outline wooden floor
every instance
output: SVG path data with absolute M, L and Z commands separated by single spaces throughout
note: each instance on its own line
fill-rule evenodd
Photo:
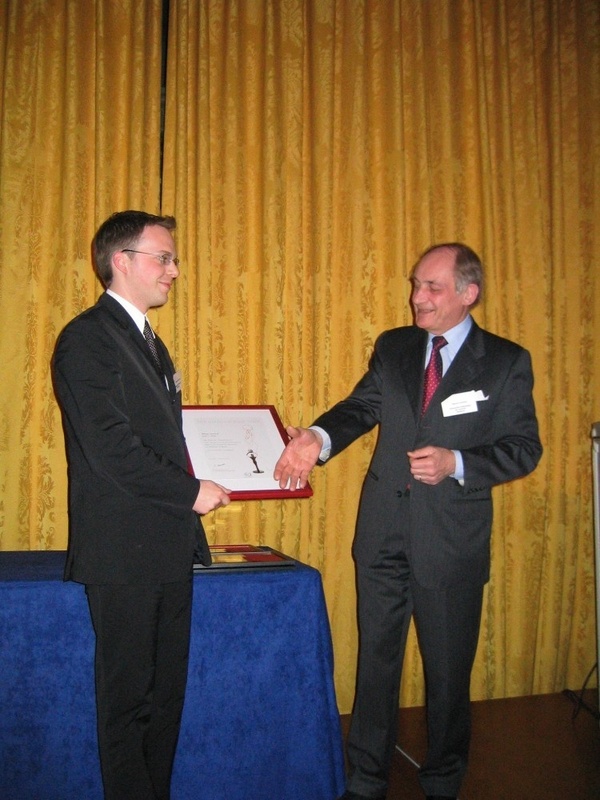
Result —
M 581 705 L 573 720 L 577 699 L 563 693 L 557 694 L 476 702 L 472 703 L 473 717 L 473 731 L 469 769 L 460 794 L 460 800 L 600 800 L 600 723 L 593 715 Z M 426 734 L 423 708 L 401 709 L 398 736 L 398 749 L 394 760 L 387 800 L 424 800 L 417 779 L 417 767 L 425 752 Z M 598 712 L 598 693 L 596 689 L 583 692 L 582 700 L 594 711 Z M 345 736 L 351 718 L 347 715 L 342 717 L 342 728 Z

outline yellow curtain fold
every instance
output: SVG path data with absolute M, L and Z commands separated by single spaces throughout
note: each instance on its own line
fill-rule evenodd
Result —
M 483 255 L 487 270 L 487 293 L 476 319 L 491 330 L 519 341 L 532 352 L 536 377 L 535 394 L 546 453 L 534 475 L 495 491 L 496 515 L 492 544 L 493 578 L 486 591 L 480 646 L 473 677 L 473 695 L 480 698 L 552 691 L 581 682 L 595 661 L 590 425 L 600 415 L 598 373 L 587 356 L 598 335 L 600 290 L 593 264 L 598 255 L 599 71 L 600 20 L 597 3 L 445 0 L 289 0 L 256 2 L 171 0 L 163 205 L 179 217 L 179 246 L 188 264 L 179 280 L 171 314 L 161 315 L 160 327 L 172 342 L 185 374 L 186 403 L 274 403 L 287 423 L 306 423 L 350 390 L 365 368 L 375 338 L 382 329 L 410 322 L 408 274 L 419 252 L 434 241 L 464 239 Z M 353 693 L 356 638 L 354 582 L 350 551 L 361 484 L 374 442 L 368 436 L 314 475 L 312 500 L 234 504 L 206 521 L 212 541 L 259 541 L 281 548 L 322 570 L 336 653 L 336 683 L 341 710 L 349 711 Z M 401 698 L 408 704 L 424 701 L 421 665 L 413 632 L 409 644 Z
M 65 549 L 67 540 L 66 467 L 60 418 L 52 391 L 49 364 L 56 336 L 67 320 L 93 303 L 100 289 L 91 269 L 90 242 L 97 225 L 113 211 L 132 206 L 158 212 L 160 192 L 161 0 L 138 3 L 133 0 L 90 0 L 84 4 L 60 0 L 27 0 L 19 3 L 0 3 L 0 296 L 2 386 L 0 390 L 0 549 Z

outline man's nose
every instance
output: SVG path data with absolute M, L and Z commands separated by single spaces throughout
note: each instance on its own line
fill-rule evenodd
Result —
M 422 288 L 418 288 L 414 287 L 412 292 L 412 296 L 411 298 L 413 303 L 418 303 L 420 299 L 424 297 L 423 293 Z

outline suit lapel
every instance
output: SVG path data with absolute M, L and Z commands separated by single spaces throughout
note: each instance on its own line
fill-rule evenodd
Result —
M 485 355 L 485 344 L 481 329 L 473 322 L 472 328 L 444 376 L 430 404 L 429 409 L 439 404 L 443 400 L 456 393 L 463 392 L 475 387 L 477 377 L 481 372 L 481 360 Z
M 174 367 L 166 347 L 160 338 L 161 337 L 156 336 L 156 342 L 157 348 L 163 369 L 165 380 L 166 378 L 169 394 L 173 400 L 177 394 L 173 376 L 174 374 Z
M 415 421 L 419 421 L 423 387 L 424 363 L 427 341 L 427 332 L 416 327 L 410 329 L 415 337 L 415 341 L 407 341 L 406 346 L 403 346 L 400 352 L 400 370 L 405 391 L 414 414 Z
M 485 354 L 485 345 L 483 332 L 474 321 L 472 328 L 463 344 L 443 378 L 425 413 L 426 418 L 442 400 L 458 392 L 466 391 L 476 383 L 477 376 L 481 373 L 480 360 Z M 414 339 L 408 338 L 401 346 L 399 356 L 399 367 L 401 378 L 417 424 L 421 418 L 421 406 L 424 380 L 425 358 L 428 337 L 427 332 L 421 329 L 410 329 Z
M 150 387 L 158 396 L 161 402 L 173 413 L 172 402 L 172 394 L 174 388 L 172 376 L 166 376 L 169 386 L 168 390 L 164 379 L 159 375 L 148 346 L 143 335 L 139 330 L 131 317 L 118 301 L 105 293 L 98 299 L 98 304 L 103 306 L 108 312 L 111 318 L 116 325 L 122 339 L 126 342 L 128 347 L 139 355 L 138 361 L 147 375 Z M 157 336 L 157 345 L 161 361 L 169 361 L 166 347 Z

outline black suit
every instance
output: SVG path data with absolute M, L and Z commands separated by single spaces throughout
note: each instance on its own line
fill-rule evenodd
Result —
M 95 305 L 68 324 L 59 337 L 53 359 L 53 382 L 63 416 L 69 475 L 69 541 L 65 578 L 86 584 L 97 639 L 96 668 L 100 750 L 107 798 L 166 798 L 185 687 L 191 603 L 191 573 L 195 550 L 206 563 L 210 557 L 201 524 L 192 509 L 199 491 L 199 481 L 188 473 L 184 439 L 181 426 L 181 396 L 173 382 L 174 366 L 161 340 L 156 341 L 166 377 L 159 375 L 145 340 L 129 314 L 115 299 L 104 293 Z M 136 764 L 124 767 L 122 776 L 108 765 L 107 751 L 122 747 L 120 761 Z M 144 772 L 137 784 L 145 788 L 132 790 L 127 770 Z M 164 684 L 172 684 L 175 699 L 168 698 Z M 154 762 L 161 774 L 151 774 Z
M 474 323 L 422 418 L 420 414 L 427 332 L 414 326 L 387 331 L 378 338 L 368 370 L 351 395 L 314 421 L 331 436 L 333 456 L 375 425 L 380 426 L 376 447 L 363 487 L 353 552 L 357 567 L 360 646 L 355 707 L 348 743 L 350 766 L 349 789 L 364 796 L 378 796 L 385 790 L 390 759 L 393 754 L 401 668 L 410 617 L 414 617 L 426 674 L 430 747 L 420 778 L 427 795 L 456 796 L 466 767 L 469 737 L 469 680 L 478 637 L 483 584 L 489 579 L 489 545 L 492 521 L 492 486 L 525 475 L 535 467 L 542 453 L 532 395 L 533 379 L 529 354 L 520 346 L 484 331 Z M 464 462 L 464 485 L 450 477 L 433 486 L 414 481 L 406 453 L 428 445 L 461 451 Z M 444 417 L 442 400 L 469 390 L 481 391 L 487 399 L 479 401 L 475 412 Z

